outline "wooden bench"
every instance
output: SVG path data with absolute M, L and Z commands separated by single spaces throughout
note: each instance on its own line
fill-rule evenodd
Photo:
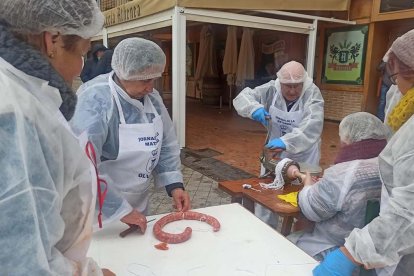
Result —
M 218 187 L 230 195 L 232 199 L 232 202 L 237 202 L 242 204 L 247 209 L 254 213 L 254 203 L 260 204 L 267 208 L 281 217 L 282 219 L 281 233 L 286 236 L 290 233 L 292 226 L 294 217 L 300 216 L 300 209 L 278 198 L 277 195 L 290 193 L 291 192 L 298 191 L 303 187 L 300 185 L 293 185 L 289 184 L 285 185 L 283 189 L 279 190 L 263 189 L 260 186 L 259 182 L 270 183 L 274 180 L 270 179 L 250 178 L 251 179 L 232 180 L 219 182 Z M 251 189 L 243 189 L 242 184 L 251 184 L 252 188 L 262 191 L 260 192 Z

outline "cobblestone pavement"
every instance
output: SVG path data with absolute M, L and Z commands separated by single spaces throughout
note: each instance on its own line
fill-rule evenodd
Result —
M 218 182 L 188 167 L 183 166 L 182 171 L 183 171 L 184 183 L 186 191 L 189 193 L 192 203 L 192 208 L 194 209 L 231 203 L 230 202 L 230 196 L 224 192 L 218 189 Z M 169 198 L 164 188 L 156 190 L 152 184 L 150 202 L 149 215 L 167 213 L 173 211 L 172 202 L 172 198 Z

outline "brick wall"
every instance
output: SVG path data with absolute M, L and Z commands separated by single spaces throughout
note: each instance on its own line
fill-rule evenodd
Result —
M 321 91 L 325 102 L 325 119 L 327 119 L 339 121 L 343 119 L 346 115 L 356 112 L 362 111 L 361 109 L 363 98 L 363 93 L 355 92 L 333 91 L 325 90 Z

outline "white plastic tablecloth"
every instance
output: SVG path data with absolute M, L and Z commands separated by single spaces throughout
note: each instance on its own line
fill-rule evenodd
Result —
M 104 229 L 95 233 L 89 251 L 89 256 L 95 259 L 101 267 L 110 269 L 118 275 L 135 276 L 251 276 L 295 275 L 300 276 L 312 275 L 312 269 L 318 264 L 315 260 L 294 245 L 283 236 L 261 221 L 239 204 L 229 204 L 193 210 L 211 215 L 218 219 L 222 225 L 219 232 L 213 232 L 211 226 L 204 222 L 187 220 L 173 222 L 165 226 L 164 230 L 173 233 L 180 233 L 189 225 L 193 230 L 192 237 L 186 242 L 179 244 L 169 244 L 169 250 L 164 251 L 156 249 L 154 245 L 161 243 L 153 236 L 152 229 L 155 221 L 149 223 L 145 235 L 133 232 L 124 238 L 119 238 L 119 233 L 128 228 L 125 224 L 118 222 L 104 226 Z M 164 215 L 155 215 L 146 219 L 158 218 Z

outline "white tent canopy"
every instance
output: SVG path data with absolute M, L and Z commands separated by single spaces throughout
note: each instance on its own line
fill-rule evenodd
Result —
M 316 40 L 317 24 L 318 20 L 332 21 L 345 24 L 355 24 L 355 22 L 326 18 L 306 16 L 313 23 L 306 23 L 288 20 L 283 20 L 223 11 L 204 9 L 208 8 L 234 9 L 267 10 L 260 12 L 278 13 L 291 17 L 305 18 L 305 15 L 276 11 L 276 9 L 295 10 L 346 10 L 351 0 L 319 0 L 311 1 L 307 0 L 295 1 L 269 0 L 258 0 L 254 1 L 248 0 L 231 1 L 213 0 L 137 0 L 127 3 L 139 5 L 140 16 L 145 16 L 134 20 L 103 28 L 102 34 L 92 40 L 102 39 L 106 46 L 108 38 L 172 26 L 172 75 L 173 79 L 172 86 L 172 115 L 180 145 L 185 147 L 186 77 L 185 71 L 186 60 L 186 21 L 193 21 L 270 30 L 308 34 L 307 69 L 309 75 L 313 75 L 313 70 Z

